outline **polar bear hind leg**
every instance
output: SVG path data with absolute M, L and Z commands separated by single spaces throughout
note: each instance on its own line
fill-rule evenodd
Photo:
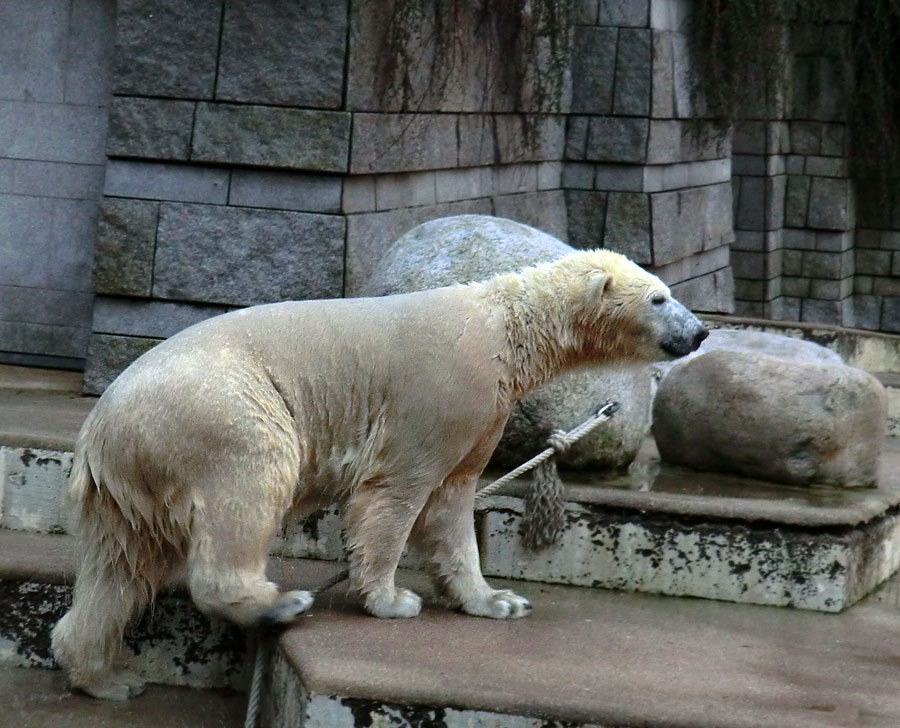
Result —
M 246 483 L 272 483 L 274 473 L 248 473 L 231 469 L 228 474 L 235 479 L 233 483 L 219 483 L 198 489 L 203 493 L 202 517 L 196 517 L 192 525 L 191 546 L 188 562 L 188 583 L 192 599 L 201 611 L 246 627 L 262 624 L 288 624 L 312 605 L 313 595 L 307 591 L 280 592 L 278 586 L 266 577 L 266 566 L 269 549 L 276 532 L 281 525 L 292 488 L 290 483 L 280 482 L 261 491 L 264 496 L 251 500 L 239 494 L 248 492 Z
M 454 605 L 469 615 L 497 618 L 518 618 L 528 615 L 532 609 L 528 600 L 509 590 L 494 589 L 485 580 L 481 571 L 473 514 L 477 475 L 446 481 L 443 486 L 432 493 L 411 534 L 411 541 L 429 562 L 431 571 L 438 585 Z

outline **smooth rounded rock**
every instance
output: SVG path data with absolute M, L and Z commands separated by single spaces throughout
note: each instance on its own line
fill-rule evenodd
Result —
M 697 351 L 672 362 L 662 362 L 652 365 L 664 376 L 672 369 L 692 359 L 715 350 L 723 349 L 748 352 L 773 356 L 794 361 L 840 365 L 844 364 L 842 357 L 834 351 L 813 342 L 785 335 L 744 329 L 712 329 Z
M 632 462 L 649 428 L 652 377 L 648 366 L 618 368 L 598 367 L 571 372 L 543 386 L 521 401 L 513 411 L 492 462 L 499 467 L 515 467 L 546 447 L 546 440 L 554 429 L 571 430 L 589 417 L 610 398 L 621 404 L 616 416 L 574 445 L 557 459 L 562 466 L 606 470 L 623 470 Z M 488 279 L 493 276 L 562 257 L 575 250 L 554 237 L 526 225 L 506 219 L 477 215 L 461 215 L 433 220 L 413 228 L 394 243 L 376 267 L 366 285 L 363 295 L 378 296 Z
M 804 361 L 736 349 L 716 349 L 674 366 L 659 384 L 653 408 L 653 433 L 663 460 L 703 471 L 728 472 L 769 481 L 800 485 L 821 484 L 851 487 L 875 485 L 879 458 L 885 434 L 886 398 L 883 386 L 870 374 L 854 367 L 821 361 Z

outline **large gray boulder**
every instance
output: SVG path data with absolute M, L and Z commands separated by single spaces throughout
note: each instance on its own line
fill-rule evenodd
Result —
M 838 365 L 845 363 L 839 354 L 825 347 L 813 342 L 785 335 L 745 329 L 713 329 L 698 350 L 676 361 L 655 363 L 654 367 L 664 376 L 673 368 L 690 360 L 714 350 L 723 349 L 768 355 L 794 361 L 828 363 Z
M 620 402 L 621 408 L 614 418 L 574 445 L 558 459 L 561 465 L 606 470 L 623 470 L 632 462 L 649 428 L 652 377 L 647 366 L 616 368 L 601 367 L 572 372 L 536 390 L 515 408 L 492 461 L 498 466 L 513 467 L 542 450 L 551 431 L 558 428 L 568 431 L 590 417 L 601 404 L 611 399 Z M 460 215 L 430 221 L 416 227 L 397 240 L 377 265 L 366 285 L 364 295 L 381 296 L 480 280 L 543 262 L 557 259 L 573 251 L 571 247 L 553 237 L 526 225 L 505 219 L 478 215 Z
M 875 485 L 879 457 L 885 434 L 886 398 L 883 386 L 869 373 L 834 361 L 816 360 L 818 353 L 804 346 L 803 357 L 776 356 L 738 348 L 718 348 L 673 366 L 660 383 L 654 402 L 652 431 L 663 460 L 703 471 L 728 472 L 771 481 L 798 485 L 819 484 L 853 487 Z

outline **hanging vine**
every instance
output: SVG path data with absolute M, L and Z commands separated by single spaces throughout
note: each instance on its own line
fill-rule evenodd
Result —
M 533 114 L 560 113 L 567 88 L 571 46 L 570 5 L 568 0 L 412 0 L 368 0 L 367 17 L 377 18 L 376 43 L 378 47 L 375 92 L 384 107 L 401 111 L 469 111 L 519 113 L 526 145 L 531 151 L 540 145 L 540 126 L 533 123 Z
M 748 98 L 763 99 L 764 103 L 755 105 L 765 120 L 786 119 L 784 103 L 791 100 L 791 67 L 806 55 L 830 60 L 835 75 L 819 82 L 836 84 L 842 97 L 846 121 L 850 131 L 850 163 L 856 178 L 878 179 L 883 192 L 900 188 L 900 176 L 897 171 L 900 160 L 900 0 L 694 0 L 691 35 L 697 86 L 712 113 L 726 124 L 744 117 Z M 817 76 L 812 73 L 809 83 L 814 84 Z

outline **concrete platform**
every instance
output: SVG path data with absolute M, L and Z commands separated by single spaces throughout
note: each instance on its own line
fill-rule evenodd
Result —
M 94 700 L 69 692 L 62 672 L 45 670 L 29 670 L 12 667 L 0 667 L 0 725 L 18 728 L 166 728 L 180 726 L 195 728 L 238 728 L 243 727 L 246 695 L 232 691 L 191 690 L 186 688 L 151 686 L 143 695 L 126 703 L 116 703 Z
M 355 602 L 335 596 L 282 636 L 272 670 L 272 697 L 267 709 L 272 728 L 369 725 L 414 726 L 583 726 L 665 728 L 811 728 L 900 725 L 900 586 L 896 581 L 840 616 L 707 601 L 513 582 L 512 586 L 534 603 L 534 614 L 522 620 L 499 622 L 449 613 L 429 604 L 417 619 L 383 622 L 361 614 Z
M 418 728 L 586 726 L 609 728 L 819 728 L 860 726 L 894 728 L 900 724 L 900 585 L 897 577 L 859 604 L 839 615 L 681 598 L 496 580 L 530 598 L 535 610 L 528 618 L 509 622 L 470 617 L 446 610 L 418 574 L 402 571 L 398 581 L 426 597 L 424 613 L 413 620 L 380 620 L 367 616 L 340 585 L 321 595 L 309 613 L 279 638 L 268 668 L 263 725 L 279 728 L 337 728 L 372 725 Z M 25 716 L 9 725 L 51 725 L 62 716 L 94 715 L 99 725 L 232 725 L 195 721 L 189 705 L 209 705 L 218 693 L 150 690 L 160 704 L 129 703 L 117 713 L 89 698 L 66 694 L 60 673 L 0 667 L 0 693 L 18 696 L 6 702 Z M 0 583 L 65 584 L 69 570 L 70 537 L 0 531 Z M 132 644 L 143 652 L 133 666 L 155 674 L 158 656 L 148 660 L 155 640 L 170 641 L 169 658 L 174 665 L 197 658 L 207 637 L 196 627 L 202 620 L 176 587 L 168 596 L 181 602 L 186 621 L 151 623 Z M 54 609 L 41 610 L 34 601 L 13 599 L 0 596 L 0 644 L 9 644 L 7 628 L 30 610 L 29 633 L 44 636 L 55 618 Z M 272 566 L 285 586 L 315 586 L 332 574 L 336 565 L 313 561 L 273 560 Z M 154 709 L 184 706 L 185 722 L 166 723 Z M 246 652 L 236 653 L 243 667 L 250 663 Z M 160 721 L 141 724 L 144 712 Z
M 566 526 L 559 544 L 536 554 L 523 548 L 518 538 L 527 481 L 514 484 L 508 495 L 493 497 L 480 506 L 477 516 L 484 573 L 499 577 L 833 611 L 845 609 L 887 579 L 900 565 L 900 437 L 887 437 L 885 444 L 880 483 L 877 489 L 804 488 L 770 484 L 721 474 L 699 473 L 662 464 L 649 438 L 629 477 L 600 478 L 580 473 L 563 473 L 567 488 Z M 77 430 L 95 400 L 76 395 L 77 375 L 16 367 L 0 368 L 0 527 L 47 533 L 69 533 L 72 519 L 64 492 Z M 343 560 L 342 523 L 334 508 L 288 528 L 272 551 L 286 557 Z

